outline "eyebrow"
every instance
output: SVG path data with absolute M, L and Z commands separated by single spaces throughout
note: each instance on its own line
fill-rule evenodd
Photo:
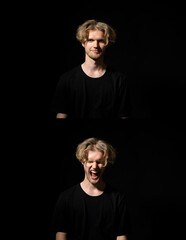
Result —
M 106 40 L 103 38 L 96 39 L 92 38 L 88 38 L 88 40 L 92 40 L 96 41 L 94 40 L 101 41 Z
M 93 160 L 91 159 L 87 159 L 87 161 L 91 162 L 95 162 L 93 161 L 98 162 L 104 162 L 105 160 L 101 158 L 102 159 Z

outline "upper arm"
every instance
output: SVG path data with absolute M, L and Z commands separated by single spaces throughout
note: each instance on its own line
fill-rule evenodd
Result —
M 54 93 L 50 107 L 51 107 L 51 111 L 54 113 L 66 113 L 68 108 L 68 94 L 69 96 L 67 89 L 66 78 L 62 75 L 59 80 L 58 82 L 55 90 Z M 58 117 L 61 118 L 65 118 L 63 117 Z M 56 117 L 57 119 L 57 114 Z
M 117 236 L 117 239 L 115 240 L 127 240 L 127 236 L 125 235 L 121 236 Z
M 130 233 L 130 221 L 129 214 L 128 210 L 127 203 L 126 195 L 123 193 L 121 193 L 119 198 L 118 205 L 118 218 L 117 227 L 118 225 L 117 234 L 117 240 L 127 240 L 127 234 Z
M 63 232 L 57 232 L 56 235 L 56 240 L 67 240 L 67 234 Z
M 118 105 L 117 103 L 118 107 L 118 113 L 119 117 L 123 119 L 127 119 L 130 113 L 130 102 L 129 89 L 128 89 L 126 77 L 122 76 L 124 77 L 121 78 L 120 85 L 118 92 Z

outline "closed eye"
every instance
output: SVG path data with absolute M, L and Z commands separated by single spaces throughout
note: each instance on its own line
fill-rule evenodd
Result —
M 105 43 L 104 39 L 100 39 L 96 40 L 92 39 L 88 39 L 88 42 L 92 42 L 97 41 L 99 43 Z

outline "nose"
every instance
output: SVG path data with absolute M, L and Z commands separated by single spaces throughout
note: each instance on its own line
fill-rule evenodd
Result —
M 98 168 L 97 167 L 97 162 L 93 162 L 92 167 L 94 169 Z
M 99 44 L 99 43 L 96 39 L 94 42 L 94 47 L 97 48 L 98 48 Z

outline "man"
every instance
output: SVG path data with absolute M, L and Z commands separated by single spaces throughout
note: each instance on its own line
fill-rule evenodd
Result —
M 120 193 L 104 183 L 103 178 L 102 179 L 106 167 L 110 164 L 114 163 L 115 157 L 115 150 L 111 145 L 102 140 L 94 138 L 89 138 L 78 145 L 76 153 L 77 159 L 82 163 L 84 170 L 84 180 L 80 183 L 62 192 L 57 202 L 54 213 L 53 222 L 53 228 L 56 233 L 56 240 L 122 240 L 127 240 L 128 221 L 125 195 Z
M 57 118 L 91 119 L 105 119 L 126 118 L 128 117 L 127 84 L 125 75 L 112 69 L 104 63 L 104 54 L 110 42 L 115 42 L 116 36 L 114 29 L 107 24 L 102 22 L 98 22 L 94 20 L 89 20 L 78 27 L 76 37 L 80 42 L 84 48 L 85 52 L 85 62 L 82 64 L 65 73 L 61 76 L 56 89 L 52 105 L 52 109 L 56 114 Z

